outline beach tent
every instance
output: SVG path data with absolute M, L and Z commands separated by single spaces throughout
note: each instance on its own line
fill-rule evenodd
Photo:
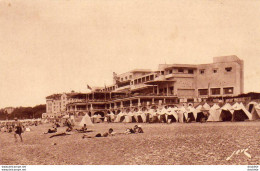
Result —
M 232 106 L 234 110 L 233 115 L 233 116 L 232 120 L 235 121 L 241 121 L 248 120 L 252 120 L 252 114 L 247 110 L 243 104 L 244 103 L 237 104 L 239 103 L 236 103 Z
M 177 109 L 173 108 L 170 107 L 167 109 L 166 118 L 167 123 L 176 122 L 178 121 L 178 115 L 175 110 Z
M 130 122 L 137 122 L 137 117 L 136 119 L 133 113 L 133 111 L 132 113 L 131 111 L 127 114 L 130 119 Z
M 195 108 L 198 110 L 199 110 L 204 106 L 200 105 L 199 105 Z
M 256 120 L 260 119 L 260 105 L 258 103 L 254 102 L 250 102 L 248 105 L 248 107 L 247 107 L 249 112 L 252 114 L 252 120 Z
M 158 122 L 158 120 L 157 111 L 154 109 L 150 108 L 146 113 L 146 117 L 150 119 L 147 120 L 147 122 Z
M 189 106 L 187 110 L 186 110 L 188 114 L 189 115 L 185 118 L 188 120 L 190 121 L 188 122 L 196 121 L 198 111 L 197 113 L 197 111 L 194 107 L 190 106 Z
M 144 112 L 141 113 L 142 120 L 144 123 L 149 122 L 149 115 Z
M 206 103 L 203 105 L 203 107 L 204 109 L 209 110 L 210 110 L 210 105 Z
M 207 120 L 208 121 L 220 121 L 220 113 L 221 111 L 219 106 L 215 104 L 210 108 L 209 112 L 209 116 Z
M 93 124 L 91 120 L 91 119 L 88 114 L 84 114 L 86 115 L 84 116 L 79 124 L 79 126 L 83 127 L 85 123 L 87 126 L 93 126 Z
M 178 116 L 178 121 L 182 123 L 187 121 L 188 115 L 188 114 L 185 107 L 183 106 L 179 108 L 178 108 L 177 112 Z M 176 109 L 175 110 L 176 112 Z
M 93 122 L 94 123 L 98 123 L 102 122 L 102 118 L 101 120 L 102 117 L 99 113 L 98 115 L 94 115 L 91 117 Z
M 122 122 L 124 119 L 124 115 L 121 111 L 120 113 L 114 116 L 116 117 L 114 121 L 114 122 L 119 123 L 117 122 Z
M 216 108 L 214 109 L 219 109 L 221 107 L 217 104 L 214 104 L 210 109 L 214 108 L 212 109 Z
M 258 107 L 258 103 L 254 102 L 250 102 L 249 104 L 248 102 L 247 108 L 250 113 L 252 113 L 252 112 L 257 105 Z
M 234 110 L 230 104 L 228 103 L 226 103 L 222 108 L 221 106 L 220 112 L 220 116 L 219 120 L 222 121 L 232 121 L 233 115 L 232 115 L 234 111 Z
M 140 110 L 136 113 L 135 114 L 135 118 L 138 123 L 142 123 L 146 121 L 143 120 L 146 120 L 145 116 L 143 116 L 144 112 L 141 110 Z
M 222 121 L 232 121 L 233 116 L 232 115 L 231 111 L 223 109 L 221 109 L 220 116 L 219 120 Z
M 163 109 L 157 111 L 158 117 L 160 124 L 162 122 L 166 123 L 167 122 L 166 117 L 166 115 L 167 111 L 165 107 L 161 108 Z

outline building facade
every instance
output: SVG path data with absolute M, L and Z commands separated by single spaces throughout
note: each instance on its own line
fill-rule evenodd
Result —
M 236 96 L 243 93 L 244 89 L 244 62 L 234 55 L 232 56 L 213 57 L 213 63 L 207 64 L 160 64 L 157 70 L 155 71 L 144 69 L 137 69 L 121 74 L 113 73 L 113 84 L 102 88 L 94 89 L 90 93 L 62 94 L 56 98 L 46 98 L 46 103 L 47 113 L 50 112 L 55 113 L 70 112 L 78 115 L 80 111 L 83 114 L 87 113 L 91 116 L 97 114 L 104 116 L 107 112 L 119 113 L 121 111 L 135 111 L 147 108 L 157 108 L 166 105 L 177 105 L 181 103 L 198 103 L 210 97 L 225 97 Z

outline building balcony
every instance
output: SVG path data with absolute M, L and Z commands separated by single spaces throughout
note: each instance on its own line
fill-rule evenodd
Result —
M 169 74 L 165 75 L 165 79 L 174 78 L 175 77 L 190 78 L 194 78 L 194 74 L 182 73 L 171 73 L 173 74 Z
M 127 86 L 123 86 L 115 89 L 116 92 L 121 91 L 129 90 L 130 89 L 130 85 L 125 85 Z
M 142 84 L 137 84 L 131 85 L 131 89 L 132 91 L 144 89 L 151 87 L 154 87 L 151 85 L 149 85 L 141 83 Z

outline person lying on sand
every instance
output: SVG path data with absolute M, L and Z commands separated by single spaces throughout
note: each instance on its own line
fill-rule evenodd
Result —
M 54 129 L 48 129 L 48 131 L 43 134 L 53 133 L 56 133 L 57 132 L 57 128 L 55 127 L 52 128 Z
M 61 136 L 72 135 L 70 133 L 62 132 L 64 133 L 59 133 L 51 136 L 48 138 L 52 138 L 57 136 Z
M 131 134 L 140 133 L 144 133 L 144 132 L 140 125 L 135 125 L 133 129 L 132 128 L 128 128 L 126 129 L 125 134 Z
M 135 125 L 134 128 L 134 132 L 137 133 L 144 133 L 143 128 L 142 130 L 141 125 Z
M 89 136 L 85 134 L 83 135 L 82 139 L 87 138 L 102 137 L 114 136 L 115 134 L 115 133 L 111 127 L 108 131 L 109 132 L 102 133 L 104 134 L 99 133 L 94 136 Z

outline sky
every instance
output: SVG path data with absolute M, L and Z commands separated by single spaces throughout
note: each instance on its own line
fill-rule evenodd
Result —
M 236 55 L 245 62 L 245 93 L 253 91 L 260 92 L 260 69 L 259 65 L 260 47 L 260 1 L 252 0 L 188 0 L 184 1 L 176 0 L 94 0 L 79 0 L 75 1 L 69 0 L 60 1 L 46 0 L 0 0 L 0 108 L 10 106 L 32 106 L 45 103 L 45 97 L 54 93 L 69 92 L 73 90 L 79 92 L 87 92 L 87 84 L 91 86 L 98 86 L 111 85 L 113 72 L 120 74 L 133 69 L 149 69 L 156 70 L 159 64 L 187 64 L 213 63 L 213 57 L 231 55 Z

